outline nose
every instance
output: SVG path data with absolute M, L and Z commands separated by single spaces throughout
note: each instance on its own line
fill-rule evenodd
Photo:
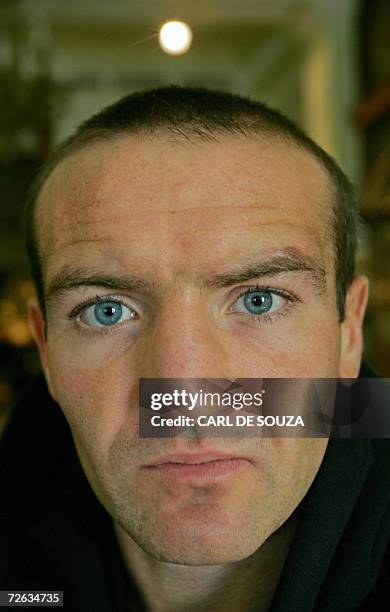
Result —
M 161 301 L 145 345 L 145 351 L 142 362 L 142 376 L 152 378 L 225 378 L 229 373 L 229 358 L 226 344 L 222 339 L 221 331 L 216 324 L 214 315 L 203 296 L 198 295 L 178 294 L 166 296 Z

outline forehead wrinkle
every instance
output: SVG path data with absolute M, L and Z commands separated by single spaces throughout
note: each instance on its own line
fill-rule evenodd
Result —
M 245 229 L 267 228 L 274 226 L 278 228 L 285 228 L 290 227 L 302 230 L 302 226 L 293 222 L 276 220 L 274 221 L 254 221 L 250 223 L 231 224 L 217 225 L 213 227 L 202 228 L 202 235 L 211 234 L 226 230 L 231 230 L 235 232 Z M 103 237 L 80 238 L 76 239 L 57 247 L 47 254 L 47 259 L 50 259 L 62 250 L 76 246 L 80 244 L 89 244 L 99 243 L 118 244 L 118 236 L 101 236 Z M 312 248 L 323 260 L 326 252 L 323 241 L 320 235 L 316 236 L 315 240 L 312 240 L 312 232 L 304 231 L 309 240 L 308 243 L 308 248 Z M 126 234 L 126 246 L 135 243 L 144 242 L 146 235 L 140 235 L 133 237 Z M 260 233 L 257 237 L 246 234 L 241 237 L 249 239 L 252 244 L 258 241 L 260 247 L 264 245 L 264 238 Z M 198 235 L 199 231 L 199 227 L 195 227 L 186 230 L 175 239 L 180 241 L 184 234 L 193 234 Z M 301 231 L 299 241 L 300 246 L 305 239 Z M 293 237 L 286 235 L 283 237 L 290 242 Z M 268 241 L 266 236 L 266 246 L 268 251 Z M 228 237 L 225 233 L 225 241 Z M 167 237 L 163 238 L 166 242 Z M 239 243 L 240 237 L 236 242 Z M 175 240 L 170 242 L 174 244 Z
M 63 249 L 83 243 L 88 243 L 111 242 L 115 242 L 115 238 L 105 237 L 98 238 L 82 238 L 74 240 L 68 243 L 63 244 L 48 252 L 46 257 L 49 257 L 63 250 Z
M 199 212 L 204 211 L 215 213 L 220 211 L 222 212 L 226 209 L 232 212 L 238 210 L 255 210 L 259 211 L 268 210 L 274 208 L 274 204 L 269 204 L 265 203 L 260 205 L 241 205 L 237 204 L 223 205 L 192 206 L 180 209 L 181 208 L 161 209 L 157 207 L 143 208 L 140 210 L 129 210 L 122 214 L 111 216 L 108 220 L 106 215 L 100 218 L 92 218 L 81 221 L 74 221 L 66 224 L 66 227 L 70 229 L 80 226 L 80 224 L 87 225 L 96 225 L 104 223 L 121 221 L 125 219 L 137 218 L 151 214 L 155 216 L 160 215 L 168 216 L 190 212 L 199 211 Z
M 282 221 L 278 220 L 264 221 L 259 219 L 248 222 L 238 222 L 236 221 L 229 224 L 222 225 L 218 224 L 218 228 L 223 229 L 232 229 L 252 227 L 263 227 L 275 225 L 293 227 L 299 228 L 304 230 L 307 229 L 305 225 L 291 221 L 284 220 Z M 128 218 L 128 215 L 120 215 L 122 216 L 100 219 L 91 221 L 77 222 L 66 224 L 65 228 L 71 230 L 75 228 L 104 224 L 106 226 Z M 214 231 L 215 228 L 204 227 L 203 232 Z M 198 226 L 193 228 L 186 228 L 186 231 L 198 231 Z M 96 238 L 90 239 L 91 242 L 95 241 L 104 240 L 105 238 Z M 142 213 L 134 213 L 134 216 L 142 216 Z M 79 242 L 88 241 L 88 239 L 80 239 Z M 211 207 L 207 207 L 214 212 L 215 212 L 215 208 Z M 173 210 L 169 212 L 186 212 Z M 262 207 L 250 207 L 253 208 L 264 208 Z M 311 233 L 314 228 L 310 228 Z M 209 221 L 207 225 L 211 225 Z M 110 238 L 110 240 L 114 240 L 114 238 Z
M 213 233 L 217 230 L 232 230 L 236 231 L 242 229 L 262 228 L 275 226 L 279 227 L 289 227 L 303 229 L 302 226 L 297 223 L 285 221 L 286 222 L 274 221 L 255 221 L 248 223 L 234 223 L 222 225 L 217 224 L 213 227 L 202 228 L 202 234 Z M 62 245 L 50 254 L 57 252 L 65 248 L 83 243 L 116 242 L 118 241 L 118 237 L 103 236 L 101 237 L 82 238 L 73 240 Z M 143 241 L 146 235 L 133 237 L 131 236 L 126 237 L 129 243 L 134 242 Z M 186 228 L 183 233 L 198 233 L 200 227 L 194 227 L 192 228 Z M 316 241 L 320 242 L 321 247 L 323 242 L 318 234 Z M 261 235 L 259 235 L 259 240 L 261 240 Z M 308 235 L 312 236 L 312 232 Z

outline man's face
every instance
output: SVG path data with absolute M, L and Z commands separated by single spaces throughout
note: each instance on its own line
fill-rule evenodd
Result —
M 218 142 L 174 142 L 167 137 L 120 136 L 110 142 L 91 145 L 63 160 L 49 177 L 41 193 L 37 215 L 47 306 L 47 338 L 42 334 L 43 320 L 36 307 L 30 307 L 30 318 L 51 392 L 69 421 L 82 466 L 98 498 L 117 522 L 144 550 L 160 560 L 189 564 L 215 564 L 245 558 L 257 549 L 289 517 L 307 491 L 324 456 L 326 439 L 199 438 L 143 439 L 138 438 L 138 378 L 193 378 L 338 377 L 348 359 L 348 341 L 344 343 L 337 313 L 328 179 L 317 162 L 306 152 L 275 139 L 220 137 Z M 221 479 L 180 478 L 143 467 L 174 452 L 222 451 L 246 459 L 241 469 Z M 243 294 L 252 289 L 261 300 L 261 310 L 253 309 Z M 106 303 L 93 304 L 95 298 Z

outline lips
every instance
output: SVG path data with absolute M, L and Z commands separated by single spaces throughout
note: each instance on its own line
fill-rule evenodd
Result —
M 166 464 L 201 464 L 220 460 L 245 460 L 245 457 L 213 451 L 215 452 L 187 453 L 178 453 L 165 456 L 143 467 L 157 467 Z
M 157 477 L 163 478 L 163 482 L 172 482 L 185 485 L 191 484 L 196 485 L 209 484 L 221 482 L 253 464 L 249 459 L 235 455 L 214 451 L 204 451 L 196 453 L 176 453 L 162 457 L 143 467 L 146 473 L 153 474 Z

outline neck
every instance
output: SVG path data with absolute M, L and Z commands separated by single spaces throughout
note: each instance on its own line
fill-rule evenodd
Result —
M 125 531 L 115 523 L 114 530 L 127 568 L 137 584 L 149 612 L 178 612 L 184 609 L 189 612 L 227 612 L 233 609 L 238 612 L 263 611 L 268 610 L 297 527 L 298 517 L 295 513 L 250 556 L 245 559 L 221 565 L 190 566 L 158 561 L 143 551 Z

